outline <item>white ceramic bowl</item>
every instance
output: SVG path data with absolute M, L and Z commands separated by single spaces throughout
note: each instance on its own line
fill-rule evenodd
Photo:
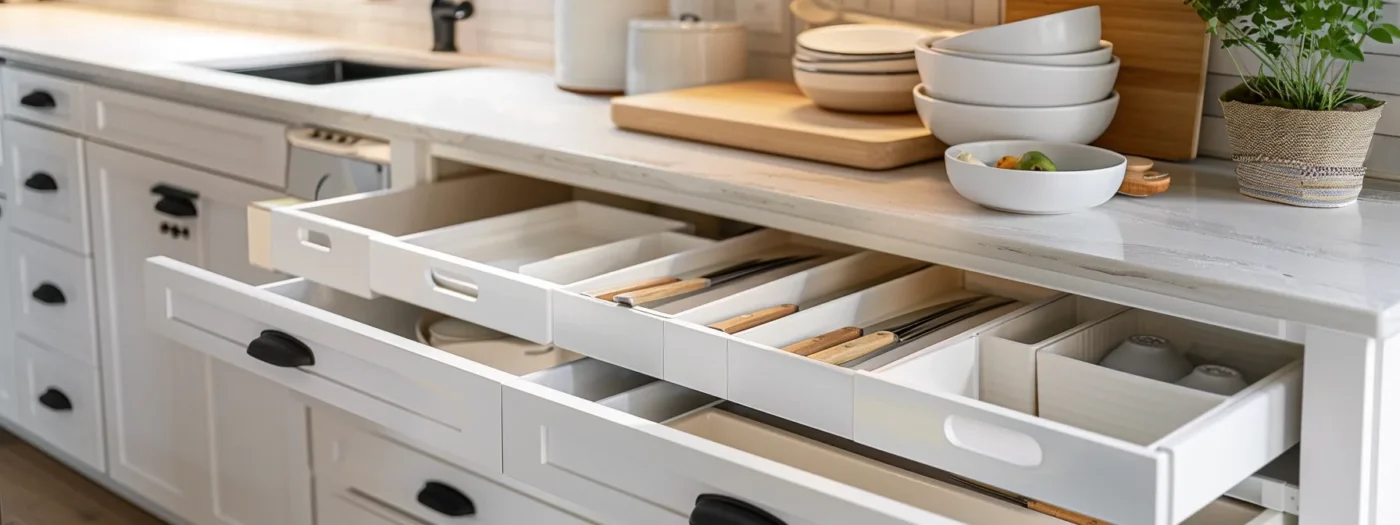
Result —
M 923 38 L 933 36 L 931 32 L 912 27 L 888 25 L 849 24 L 816 28 L 802 32 L 796 39 L 799 46 L 808 50 L 841 56 L 859 56 L 901 54 L 912 51 L 917 41 Z
M 1024 214 L 1062 214 L 1093 208 L 1109 200 L 1121 185 L 1126 169 L 1126 158 L 1109 150 L 1084 145 L 1030 141 L 991 141 L 950 146 L 945 153 L 946 171 L 954 189 L 965 198 L 991 209 Z M 984 162 L 994 162 L 1000 157 L 1010 155 L 1019 156 L 1030 151 L 1042 151 L 1056 164 L 1060 171 L 1052 172 L 1023 171 L 998 168 L 959 161 L 956 157 L 965 150 Z
M 1119 96 L 1115 91 L 1107 99 L 1083 105 L 1037 108 L 1020 108 L 972 105 L 940 100 L 926 95 L 921 84 L 913 90 L 916 108 L 923 122 L 935 136 L 945 144 L 958 144 L 996 140 L 1030 140 L 1079 144 L 1088 144 L 1099 138 L 1106 130 L 1112 121 L 1119 103 Z
M 1082 8 L 966 32 L 937 42 L 936 48 L 971 53 L 1014 55 L 1058 55 L 1089 52 L 1098 48 L 1101 37 L 1100 11 L 1098 5 Z
M 837 73 L 815 72 L 794 68 L 794 78 L 800 90 L 818 106 L 829 110 L 863 113 L 894 113 L 914 111 L 914 101 L 910 91 L 919 83 L 919 75 L 915 72 L 898 74 L 858 73 Z
M 907 58 L 888 60 L 842 61 L 831 62 L 825 61 L 815 61 L 799 56 L 794 57 L 792 63 L 793 67 L 811 71 L 843 73 L 917 73 L 916 59 L 912 55 Z
M 1029 55 L 971 53 L 942 49 L 937 50 L 945 54 L 981 60 L 1013 63 L 1064 66 L 1095 66 L 1109 63 L 1113 58 L 1113 46 L 1111 42 L 1101 41 L 1100 48 L 1092 51 L 1081 53 L 1054 55 Z
M 1076 67 L 1008 63 L 973 59 L 945 54 L 922 46 L 916 52 L 916 60 L 926 94 L 938 99 L 968 104 L 1009 107 L 1053 107 L 1086 104 L 1103 100 L 1112 92 L 1121 63 L 1116 57 L 1107 65 Z

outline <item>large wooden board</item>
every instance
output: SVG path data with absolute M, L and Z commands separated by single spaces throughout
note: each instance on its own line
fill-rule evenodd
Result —
M 674 91 L 617 98 L 612 101 L 612 120 L 620 128 L 873 170 L 888 169 L 940 157 L 946 148 L 924 127 L 916 114 L 870 115 L 833 112 L 818 108 L 791 83 L 766 80 L 752 80 Z
M 1005 0 L 1005 19 L 1010 22 L 1090 5 L 1101 5 L 1103 38 L 1114 43 L 1115 53 L 1123 62 L 1116 86 L 1122 98 L 1115 120 L 1097 145 L 1123 153 L 1170 160 L 1187 160 L 1196 157 L 1205 83 L 1209 40 L 1204 24 L 1190 7 L 1177 0 Z

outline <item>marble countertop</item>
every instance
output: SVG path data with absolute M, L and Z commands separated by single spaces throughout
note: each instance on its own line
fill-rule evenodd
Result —
M 942 262 L 1048 285 L 1130 303 L 1134 291 L 1265 316 L 1369 334 L 1400 333 L 1400 194 L 1370 190 L 1356 206 L 1333 210 L 1308 210 L 1257 201 L 1239 195 L 1226 164 L 1207 162 L 1169 168 L 1175 182 L 1170 192 L 1147 199 L 1117 198 L 1094 210 L 1064 216 L 1020 216 L 986 210 L 963 199 L 950 188 L 939 162 L 883 172 L 869 172 L 625 132 L 611 126 L 607 100 L 557 91 L 548 73 L 479 58 L 392 51 L 318 40 L 63 7 L 29 5 L 0 7 L 0 57 L 107 84 L 246 113 L 380 134 L 429 140 L 446 157 L 681 206 L 834 239 L 892 251 L 940 254 Z M 324 87 L 301 86 L 218 72 L 191 64 L 229 64 L 265 57 L 331 53 L 387 54 L 414 61 L 492 66 Z

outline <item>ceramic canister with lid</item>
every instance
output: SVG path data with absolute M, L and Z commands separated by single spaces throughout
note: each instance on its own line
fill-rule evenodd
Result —
M 683 15 L 674 19 L 634 19 L 629 23 L 626 93 L 631 95 L 671 90 L 741 80 L 747 77 L 747 48 L 745 27 L 741 22 L 725 21 L 704 21 L 693 15 Z
M 669 0 L 555 0 L 555 82 L 560 89 L 589 94 L 620 94 L 626 88 L 626 65 L 628 22 L 634 18 L 664 16 L 669 10 Z

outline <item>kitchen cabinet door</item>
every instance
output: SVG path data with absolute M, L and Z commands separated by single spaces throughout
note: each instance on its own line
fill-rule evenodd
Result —
M 247 262 L 244 211 L 247 202 L 278 197 L 276 193 L 216 176 L 92 143 L 86 149 L 93 212 L 105 402 L 110 477 L 175 514 L 199 524 L 281 525 L 295 520 L 244 519 L 216 507 L 242 501 L 259 513 L 279 506 L 274 501 L 287 498 L 284 479 L 276 469 L 264 472 L 249 470 L 254 464 L 279 464 L 284 452 L 252 446 L 252 430 L 275 434 L 287 427 L 305 428 L 269 411 L 261 420 L 248 404 L 299 406 L 287 390 L 262 380 L 232 379 L 201 354 L 150 332 L 146 327 L 143 263 L 147 257 L 164 255 L 254 284 L 278 279 L 274 274 L 251 267 Z M 246 429 L 236 435 L 219 434 L 240 428 Z
M 8 204 L 2 190 L 0 193 L 0 417 L 15 422 L 17 414 L 17 377 L 14 370 L 14 333 L 10 307 L 11 301 L 9 285 L 12 268 L 12 260 L 15 256 L 9 243 Z

